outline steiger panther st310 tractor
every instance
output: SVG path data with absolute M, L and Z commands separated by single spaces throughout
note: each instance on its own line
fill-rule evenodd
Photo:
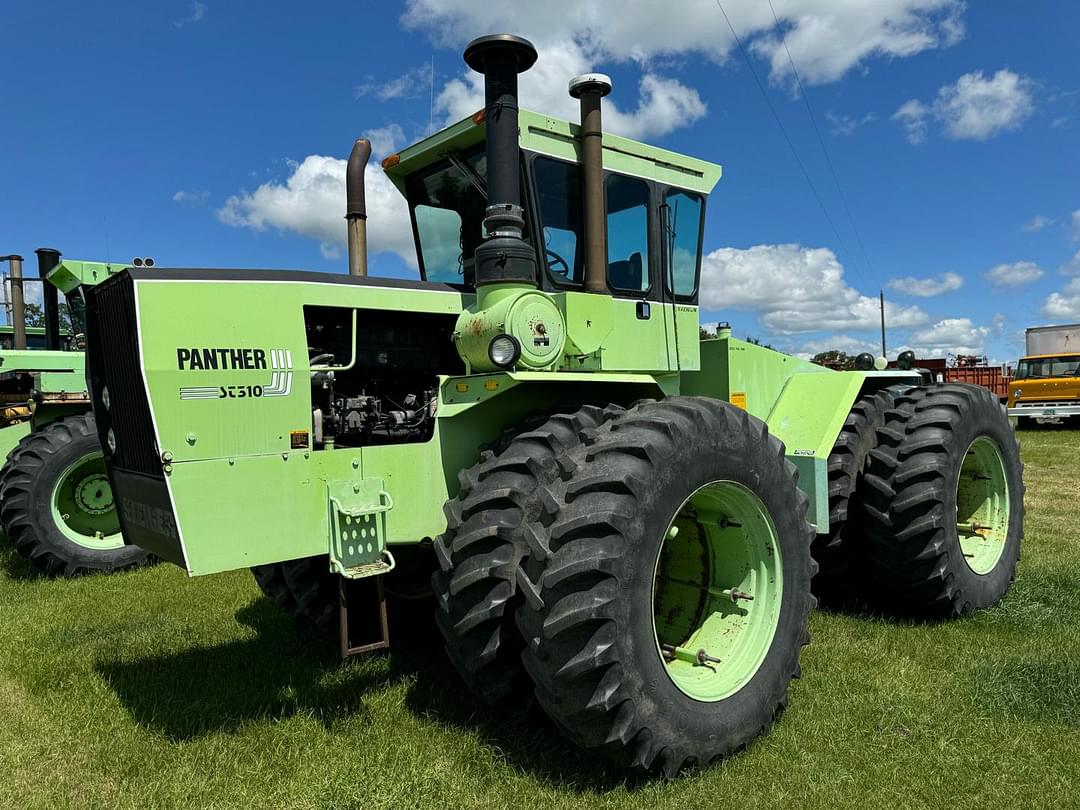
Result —
M 769 728 L 784 706 L 807 634 L 815 547 L 835 589 L 864 583 L 892 609 L 932 617 L 958 616 L 998 603 L 1013 579 L 1022 532 L 1023 490 L 1017 443 L 1005 413 L 985 388 L 922 384 L 914 371 L 837 373 L 730 337 L 698 338 L 698 281 L 706 196 L 720 177 L 719 166 L 601 132 L 601 101 L 611 84 L 595 73 L 570 80 L 583 114 L 580 126 L 518 109 L 517 78 L 537 57 L 527 40 L 500 34 L 472 41 L 464 60 L 487 80 L 485 110 L 382 162 L 410 205 L 421 281 L 367 278 L 362 174 L 369 147 L 359 140 L 349 163 L 350 276 L 264 271 L 130 269 L 89 292 L 91 393 L 125 538 L 199 575 L 251 566 L 265 594 L 319 626 L 340 624 L 344 648 L 387 644 L 385 596 L 429 548 L 437 619 L 456 669 L 481 699 L 505 711 L 536 701 L 576 744 L 627 767 L 671 776 L 739 750 Z M 366 601 L 376 632 L 370 645 L 352 640 Z

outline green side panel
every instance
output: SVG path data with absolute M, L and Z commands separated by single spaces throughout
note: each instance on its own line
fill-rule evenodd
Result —
M 85 374 L 85 361 L 82 352 L 38 350 L 24 349 L 26 350 L 0 350 L 0 374 L 11 371 L 30 372 L 59 372 Z
M 788 379 L 778 400 L 766 419 L 770 432 L 784 442 L 787 456 L 799 471 L 799 484 L 810 499 L 808 518 L 820 534 L 828 531 L 828 484 L 827 475 L 828 457 L 844 422 L 862 387 L 863 379 L 859 373 L 796 373 Z
M 290 432 L 310 430 L 311 418 L 308 391 L 309 368 L 303 310 L 304 304 L 408 312 L 459 314 L 472 297 L 454 292 L 299 282 L 240 284 L 221 282 L 139 280 L 136 284 L 140 324 L 154 324 L 142 336 L 143 364 L 162 452 L 170 452 L 175 462 L 200 459 L 287 452 L 291 450 Z M 245 370 L 223 369 L 179 369 L 178 348 L 223 347 L 286 353 L 290 369 L 283 369 L 276 386 L 270 368 Z M 223 399 L 198 399 L 199 391 L 218 391 L 223 387 L 234 395 Z M 198 318 L 199 329 L 193 332 L 190 319 Z M 262 390 L 262 396 L 251 396 L 256 386 Z
M 0 465 L 3 465 L 3 461 L 21 440 L 30 433 L 31 427 L 27 421 L 0 429 Z
M 723 332 L 718 338 L 701 341 L 701 370 L 682 374 L 682 393 L 720 398 L 731 402 L 766 422 L 772 434 L 784 442 L 787 456 L 799 471 L 799 484 L 810 500 L 808 518 L 821 534 L 828 531 L 828 494 L 827 471 L 828 457 L 850 409 L 864 388 L 881 388 L 897 382 L 915 382 L 910 372 L 837 372 L 779 352 L 733 338 Z
M 649 314 L 647 318 L 638 317 L 638 300 L 595 295 L 587 293 L 566 292 L 552 296 L 567 322 L 567 354 L 562 367 L 568 371 L 599 370 L 611 372 L 642 372 L 665 373 L 681 369 L 691 371 L 700 368 L 698 318 L 698 307 L 648 302 Z M 574 347 L 581 351 L 574 355 Z
M 66 259 L 48 273 L 47 279 L 62 292 L 66 294 L 82 285 L 95 286 L 111 276 L 120 272 L 129 266 L 125 264 L 107 263 L 70 260 Z

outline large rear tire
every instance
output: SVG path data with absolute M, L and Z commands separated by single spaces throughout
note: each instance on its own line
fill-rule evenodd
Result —
M 479 462 L 459 475 L 460 492 L 446 504 L 447 530 L 433 543 L 439 568 L 431 578 L 437 601 L 436 621 L 445 640 L 448 655 L 465 682 L 485 704 L 503 707 L 524 707 L 533 688 L 521 663 L 522 642 L 513 614 L 521 600 L 515 575 L 527 548 L 522 526 L 540 511 L 540 488 L 560 475 L 554 459 L 581 442 L 583 436 L 615 411 L 585 405 L 576 411 L 540 417 L 510 433 L 495 451 L 485 451 Z
M 769 729 L 786 704 L 789 682 L 799 674 L 799 649 L 808 642 L 807 617 L 813 601 L 809 587 L 813 571 L 806 497 L 796 486 L 797 472 L 763 422 L 722 401 L 679 396 L 659 402 L 640 402 L 558 458 L 560 476 L 541 486 L 541 512 L 528 526 L 529 550 L 519 581 L 526 600 L 516 613 L 526 644 L 523 659 L 543 709 L 577 744 L 624 767 L 671 777 L 742 749 Z
M 865 572 L 865 520 L 861 503 L 865 494 L 864 474 L 869 462 L 870 451 L 877 446 L 877 429 L 884 424 L 886 411 L 892 406 L 895 395 L 904 389 L 894 388 L 864 395 L 852 406 L 828 459 L 829 532 L 815 535 L 810 551 L 819 567 L 813 582 L 814 594 L 824 605 L 845 606 L 862 595 Z
M 1024 492 L 1019 446 L 1005 409 L 989 390 L 978 386 L 954 383 L 913 389 L 897 397 L 885 425 L 878 429 L 878 446 L 871 454 L 865 510 L 870 538 L 868 559 L 882 606 L 895 613 L 938 619 L 959 616 L 995 605 L 1004 597 L 1015 575 L 1023 532 Z
M 331 572 L 327 554 L 253 567 L 251 570 L 261 591 L 284 611 L 300 622 L 323 632 L 329 632 L 333 630 L 337 621 L 340 602 L 338 576 Z
M 75 576 L 97 572 L 115 572 L 145 565 L 157 559 L 138 546 L 124 545 L 92 413 L 59 419 L 26 436 L 11 453 L 0 476 L 0 524 L 17 551 L 46 576 Z

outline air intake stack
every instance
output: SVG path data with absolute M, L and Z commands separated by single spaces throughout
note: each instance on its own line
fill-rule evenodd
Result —
M 485 106 L 488 197 L 484 225 L 489 238 L 475 251 L 476 287 L 506 283 L 536 286 L 537 269 L 535 250 L 522 239 L 524 224 L 520 185 L 520 159 L 518 141 L 518 98 L 517 75 L 529 69 L 536 61 L 537 51 L 529 41 L 513 35 L 497 34 L 474 39 L 465 49 L 464 58 L 468 66 L 485 76 Z
M 50 350 L 61 350 L 61 345 L 59 310 L 58 289 L 47 281 L 48 273 L 60 263 L 61 255 L 60 250 L 44 247 L 34 250 L 38 260 L 38 271 L 43 290 L 43 310 L 46 334 L 46 348 Z

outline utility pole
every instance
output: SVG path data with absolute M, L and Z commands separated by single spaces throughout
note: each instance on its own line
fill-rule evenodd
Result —
M 883 290 L 879 290 L 880 306 L 881 334 L 881 347 L 882 357 L 887 357 L 886 350 L 886 334 L 885 311 L 885 306 Z

